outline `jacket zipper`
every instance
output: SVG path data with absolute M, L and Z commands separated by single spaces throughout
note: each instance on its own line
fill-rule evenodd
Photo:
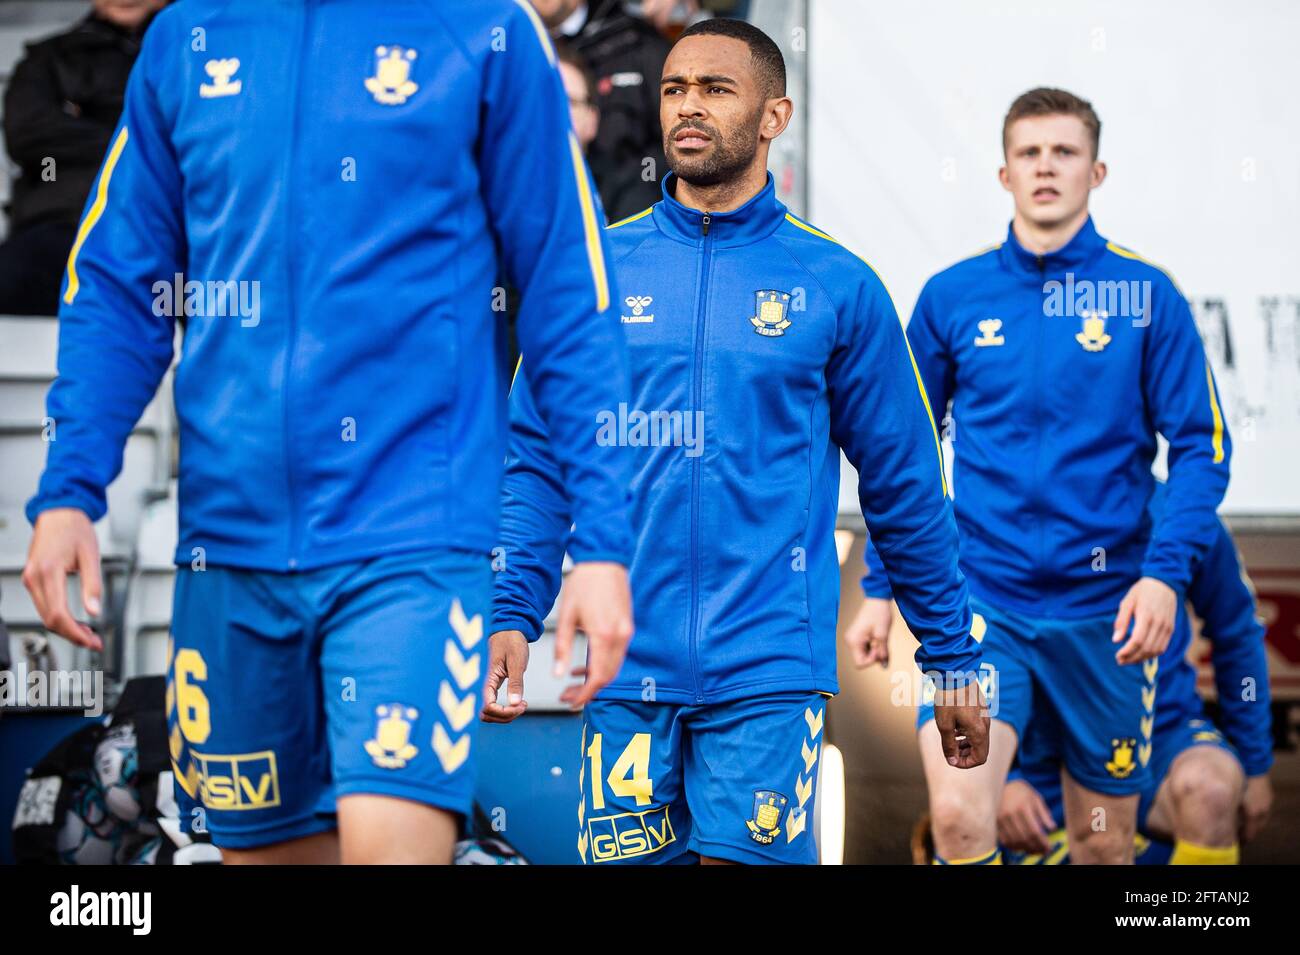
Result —
M 696 704 L 704 703 L 698 666 L 698 632 L 700 612 L 699 528 L 700 458 L 692 459 L 691 525 L 691 618 L 689 635 L 689 654 Z M 699 283 L 697 293 L 696 334 L 693 354 L 692 401 L 692 415 L 700 410 L 702 389 L 701 357 L 708 306 L 708 283 L 712 242 L 709 236 L 711 213 L 705 212 L 701 220 L 701 258 Z
M 287 341 L 282 392 L 282 444 L 284 453 L 289 529 L 287 568 L 292 571 L 298 567 L 299 528 L 291 443 L 290 416 L 290 387 L 292 380 L 296 342 L 296 297 L 294 257 L 290 254 L 286 260 Z M 291 184 L 299 130 L 299 120 L 302 111 L 297 108 L 301 87 L 309 20 L 312 8 L 310 3 L 301 6 L 298 43 L 294 50 L 293 88 L 288 101 L 293 111 L 285 164 L 285 181 Z M 295 247 L 293 231 L 297 221 L 294 199 L 295 190 L 291 187 L 286 194 L 285 232 L 286 236 L 285 249 L 290 250 Z

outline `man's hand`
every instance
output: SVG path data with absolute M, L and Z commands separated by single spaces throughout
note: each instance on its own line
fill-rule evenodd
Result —
M 1248 777 L 1240 811 L 1240 837 L 1242 842 L 1248 842 L 1255 838 L 1267 823 L 1272 810 L 1273 792 L 1268 775 Z
M 845 641 L 850 649 L 852 661 L 857 668 L 863 669 L 877 663 L 886 668 L 889 662 L 888 639 L 892 623 L 892 610 L 891 601 L 887 599 L 867 597 L 845 633 Z
M 92 523 L 86 513 L 74 508 L 53 508 L 41 513 L 37 518 L 22 579 L 45 626 L 52 631 L 79 645 L 98 651 L 103 649 L 102 640 L 89 626 L 74 619 L 68 607 L 67 592 L 68 573 L 80 573 L 83 606 L 92 617 L 100 615 L 102 590 L 98 543 Z
M 961 769 L 970 769 L 984 764 L 988 758 L 989 746 L 990 720 L 984 697 L 977 681 L 972 681 L 962 688 L 937 689 L 934 701 L 934 718 L 940 733 L 943 751 L 949 765 Z
M 1137 663 L 1160 655 L 1167 647 L 1174 628 L 1178 599 L 1176 592 L 1162 581 L 1149 577 L 1142 577 L 1128 592 L 1122 602 L 1114 624 L 1113 644 L 1123 641 L 1132 623 L 1132 634 L 1115 656 L 1119 664 Z
M 1057 827 L 1045 802 L 1035 788 L 1027 782 L 1020 779 L 1008 781 L 1004 787 L 997 820 L 999 844 L 1017 851 L 1042 854 L 1051 848 L 1046 836 Z
M 560 697 L 575 710 L 579 709 L 615 678 L 621 666 L 634 630 L 629 583 L 626 568 L 619 564 L 610 562 L 586 562 L 575 565 L 566 581 L 558 619 L 554 673 L 557 678 L 562 678 L 570 663 L 575 632 L 580 629 L 588 636 L 588 658 L 586 667 L 573 670 L 574 675 L 585 676 L 585 682 L 566 690 Z
M 481 717 L 482 721 L 490 723 L 509 723 L 526 711 L 527 703 L 523 696 L 523 680 L 529 657 L 529 648 L 526 636 L 518 630 L 508 630 L 492 634 L 489 641 L 489 659 Z M 497 703 L 498 691 L 503 681 L 507 684 L 507 705 Z

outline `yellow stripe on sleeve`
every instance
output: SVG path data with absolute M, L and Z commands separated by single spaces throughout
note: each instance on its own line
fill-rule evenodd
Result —
M 948 497 L 948 490 L 941 446 L 938 436 L 933 413 L 919 370 L 904 331 L 905 343 L 917 386 L 925 408 L 931 429 L 937 455 L 943 496 Z M 784 218 L 796 227 L 844 248 L 839 242 L 829 235 L 803 222 L 788 213 Z M 880 282 L 893 303 L 892 295 L 883 279 L 870 263 L 848 250 L 867 266 Z M 895 310 L 897 315 L 897 308 L 895 303 Z M 899 320 L 901 325 L 901 314 Z
M 613 229 L 639 220 L 652 213 L 653 205 L 637 213 L 616 222 L 612 223 L 605 228 L 609 229 Z
M 1224 459 L 1223 434 L 1224 430 L 1222 413 L 1218 403 L 1215 386 L 1210 366 L 1207 359 L 1206 364 L 1207 383 L 1213 422 L 1213 430 L 1212 445 L 1214 452 L 1213 463 L 1222 463 Z
M 84 243 L 106 208 L 111 177 L 129 138 L 127 126 L 123 126 L 108 153 L 99 181 L 95 200 L 81 223 L 67 262 L 67 287 L 63 299 L 65 304 L 72 305 L 80 286 L 79 278 L 76 269 L 77 258 Z
M 537 34 L 539 40 L 552 66 L 556 65 L 556 56 L 547 29 L 537 13 L 527 0 L 515 0 L 516 4 L 527 14 Z
M 604 312 L 609 306 L 609 291 L 600 233 L 595 209 L 595 205 L 580 148 L 575 135 L 570 131 L 569 136 L 570 149 L 579 195 L 588 257 L 595 287 L 598 311 Z

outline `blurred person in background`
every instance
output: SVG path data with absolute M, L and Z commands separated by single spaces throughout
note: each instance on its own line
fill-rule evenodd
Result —
M 501 274 L 521 290 L 518 332 L 574 514 L 576 543 L 566 617 L 589 635 L 588 681 L 574 692 L 588 698 L 616 676 L 633 629 L 626 567 L 633 548 L 622 454 L 591 442 L 594 415 L 627 399 L 630 383 L 596 197 L 574 136 L 550 38 L 531 6 L 515 0 L 410 5 L 416 16 L 362 0 L 297 3 L 230 0 L 168 7 L 152 23 L 127 87 L 124 108 L 70 255 L 59 310 L 58 374 L 46 402 L 59 431 L 26 514 L 35 526 L 23 580 L 47 628 L 99 652 L 103 640 L 68 604 L 68 575 L 78 574 L 85 616 L 100 616 L 102 591 L 96 532 L 129 435 L 173 360 L 176 316 L 186 319 L 174 390 L 180 431 L 178 563 L 168 653 L 169 746 L 183 829 L 201 819 L 227 862 L 450 862 L 458 827 L 472 807 L 478 748 L 472 706 L 480 690 L 507 432 L 504 359 L 494 280 Z
M 559 70 L 570 108 L 570 113 L 576 135 L 584 155 L 588 153 L 590 147 L 597 135 L 600 119 L 600 114 L 595 98 L 595 80 L 585 59 L 561 38 L 555 42 Z
M 660 179 L 666 170 L 658 118 L 659 94 L 657 84 L 671 43 L 653 25 L 620 0 L 597 0 L 591 4 L 575 0 L 534 0 L 534 6 L 554 36 L 563 39 L 586 61 L 595 79 L 595 106 L 600 116 L 599 128 L 587 156 L 609 221 L 615 221 L 645 209 L 660 198 Z
M 934 756 L 928 704 L 917 711 L 938 864 L 1001 864 L 996 817 L 1006 775 L 1030 724 L 1049 719 L 1063 727 L 1064 805 L 1072 858 L 1081 863 L 1132 863 L 1140 794 L 1151 782 L 1156 676 L 1196 563 L 1204 558 L 1220 529 L 1215 512 L 1228 484 L 1231 446 L 1216 387 L 1189 305 L 1168 273 L 1098 233 L 1089 212 L 1089 197 L 1105 180 L 1108 168 L 1099 158 L 1100 120 L 1090 103 L 1064 90 L 1037 88 L 1018 97 L 1004 118 L 1001 185 L 1013 198 L 1014 214 L 1004 241 L 931 277 L 921 292 L 906 332 L 930 402 L 941 415 L 951 402 L 954 499 L 961 539 L 960 561 L 970 586 L 994 719 L 989 761 L 975 773 L 957 773 Z M 869 539 L 865 588 L 876 624 L 849 630 L 858 664 L 888 660 L 881 642 L 890 582 Z M 1149 514 L 1158 433 L 1169 441 L 1166 501 L 1157 520 Z M 1106 827 L 1091 825 L 1098 810 L 1106 814 Z
M 24 58 L 15 66 L 4 100 L 4 133 L 8 154 L 19 168 L 9 208 L 9 234 L 0 248 L 0 314 L 53 315 L 57 312 L 59 287 L 83 207 L 122 110 L 128 76 L 140 49 L 144 31 L 165 0 L 95 0 L 92 11 L 70 30 L 28 45 Z

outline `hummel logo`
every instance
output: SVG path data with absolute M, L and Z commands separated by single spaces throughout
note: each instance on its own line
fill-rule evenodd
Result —
M 242 90 L 242 80 L 231 81 L 232 75 L 239 69 L 240 61 L 236 58 L 209 60 L 205 65 L 205 73 L 215 81 L 211 84 L 201 84 L 199 90 L 201 98 L 211 98 L 236 95 Z
M 625 300 L 625 305 L 631 309 L 632 315 L 621 315 L 622 322 L 626 324 L 641 323 L 654 323 L 654 314 L 644 314 L 644 310 L 652 303 L 653 299 L 649 296 L 628 296 Z
M 1003 336 L 999 334 L 1002 324 L 1001 319 L 986 319 L 978 323 L 981 334 L 973 340 L 976 347 L 998 346 L 1003 345 L 1005 340 Z

